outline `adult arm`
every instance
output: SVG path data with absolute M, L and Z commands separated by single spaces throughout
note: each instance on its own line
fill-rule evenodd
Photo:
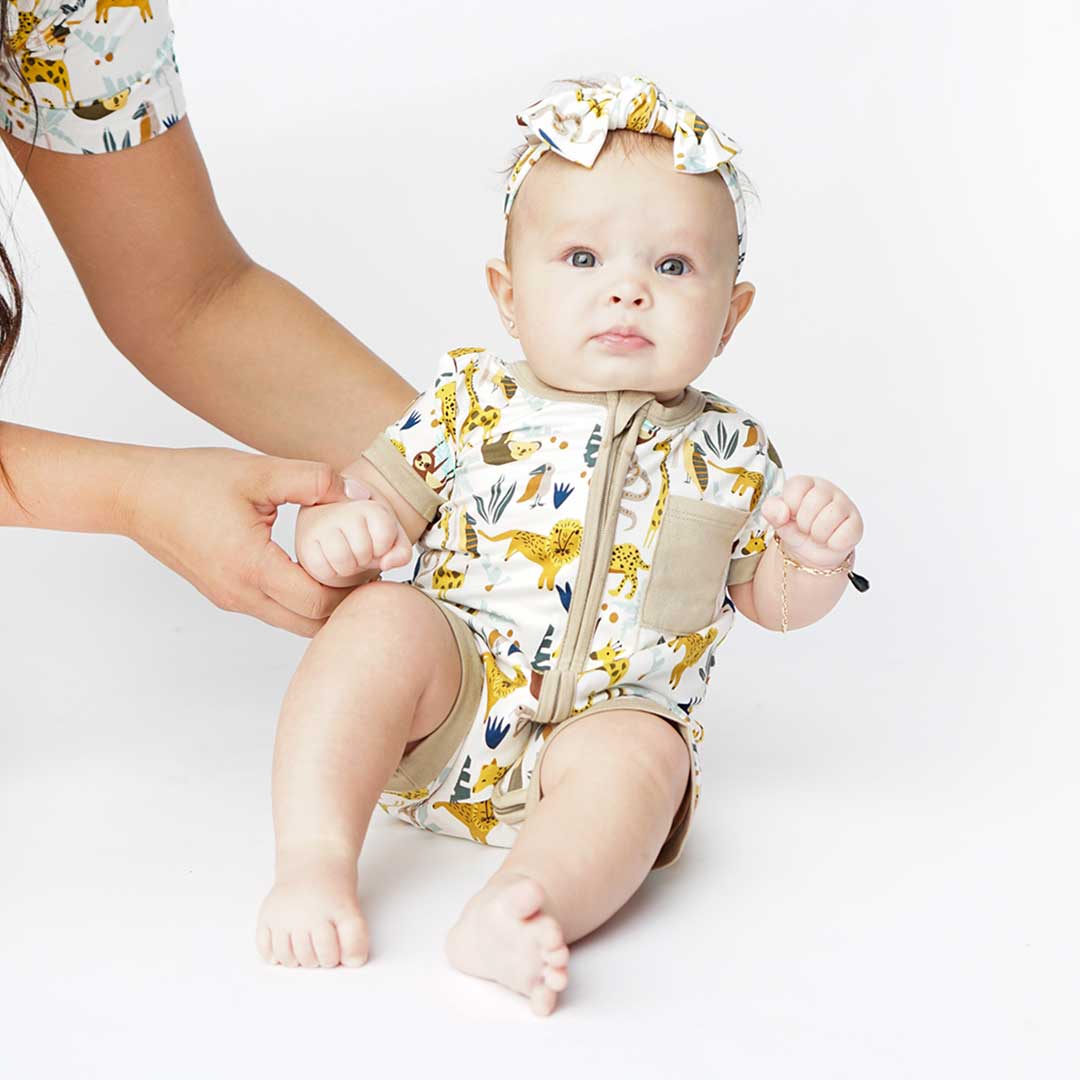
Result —
M 271 455 L 325 461 L 340 469 L 416 396 L 411 386 L 311 300 L 285 280 L 254 262 L 238 243 L 221 216 L 190 122 L 185 118 L 145 144 L 117 153 L 86 155 L 35 149 L 0 130 L 0 134 L 43 208 L 72 265 L 102 329 L 121 352 L 154 384 L 182 405 L 244 443 Z
M 188 580 L 220 608 L 252 615 L 268 623 L 309 637 L 315 633 L 347 591 L 318 584 L 270 539 L 278 505 L 284 502 L 310 504 L 343 498 L 341 478 L 327 465 L 310 461 L 285 460 L 224 449 L 171 450 L 86 439 L 0 422 L 0 525 L 118 534 L 132 538 L 156 558 Z

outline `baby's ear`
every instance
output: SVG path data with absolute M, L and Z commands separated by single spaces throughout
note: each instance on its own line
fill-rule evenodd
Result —
M 512 325 L 515 317 L 513 306 L 513 289 L 511 273 L 510 269 L 502 259 L 492 258 L 485 265 L 485 271 L 487 286 L 496 304 L 504 323 Z

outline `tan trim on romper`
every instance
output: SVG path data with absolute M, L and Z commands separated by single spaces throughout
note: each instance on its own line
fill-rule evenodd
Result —
M 440 507 L 447 500 L 432 490 L 416 472 L 384 433 L 379 433 L 361 455 L 386 479 L 409 505 L 429 521 L 434 520 Z
M 606 467 L 613 451 L 618 454 L 613 473 L 630 464 L 642 418 L 665 427 L 683 427 L 704 410 L 705 396 L 694 387 L 688 386 L 682 399 L 672 405 L 663 405 L 645 391 L 589 392 L 567 391 L 545 384 L 525 362 L 510 365 L 512 377 L 527 391 L 547 399 L 590 403 L 606 409 L 605 438 L 592 477 Z M 690 729 L 685 717 L 677 716 L 642 698 L 632 707 L 625 698 L 610 699 L 559 720 L 559 713 L 572 707 L 577 675 L 592 638 L 587 639 L 578 641 L 577 656 L 555 671 L 568 678 L 545 678 L 537 711 L 538 721 L 550 707 L 554 729 L 539 753 L 521 811 L 497 814 L 501 820 L 522 821 L 540 800 L 540 764 L 548 747 L 563 728 L 592 713 L 633 708 L 662 717 L 679 729 L 692 760 L 686 789 L 668 835 L 654 863 L 654 869 L 672 865 L 680 855 L 692 820 L 694 784 Z M 592 536 L 605 517 L 609 526 L 593 546 L 592 556 L 575 581 L 575 597 L 592 593 L 595 602 L 575 608 L 573 599 L 562 641 L 573 640 L 588 616 L 594 616 L 608 573 L 608 563 L 595 557 L 612 542 L 615 520 L 622 497 L 621 485 L 610 485 L 606 503 L 599 499 L 587 506 L 583 532 Z M 629 432 L 622 431 L 645 402 L 648 406 Z
M 583 402 L 602 407 L 607 406 L 609 393 L 626 396 L 635 395 L 640 396 L 635 406 L 654 396 L 648 392 L 635 390 L 583 392 L 562 390 L 542 381 L 524 360 L 506 365 L 515 381 L 536 396 L 553 400 Z M 696 387 L 688 386 L 682 399 L 670 405 L 663 404 L 653 399 L 645 418 L 662 426 L 680 426 L 697 417 L 704 409 L 705 397 Z
M 739 557 L 731 557 L 726 585 L 730 586 L 744 583 L 753 579 L 758 563 L 765 553 L 759 552 L 749 556 Z
M 453 760 L 474 723 L 485 686 L 484 670 L 471 631 L 464 621 L 447 610 L 443 604 L 420 589 L 415 590 L 432 602 L 446 619 L 453 634 L 461 665 L 461 681 L 457 696 L 446 717 L 436 729 L 425 737 L 410 751 L 404 755 L 383 790 L 394 795 L 429 788 L 444 767 Z

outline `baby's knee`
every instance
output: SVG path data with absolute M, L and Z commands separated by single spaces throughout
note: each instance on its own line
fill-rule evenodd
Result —
M 407 583 L 378 580 L 355 588 L 339 605 L 331 617 L 330 624 L 347 625 L 355 631 L 377 634 L 380 639 L 407 637 L 413 642 L 422 644 L 439 633 L 439 624 L 445 622 L 445 618 L 431 600 Z
M 624 743 L 627 754 L 636 762 L 644 775 L 650 777 L 660 787 L 669 789 L 677 804 L 682 797 L 690 772 L 690 754 L 686 741 L 674 723 L 652 714 L 640 713 L 635 717 L 636 723 L 631 726 L 631 735 Z

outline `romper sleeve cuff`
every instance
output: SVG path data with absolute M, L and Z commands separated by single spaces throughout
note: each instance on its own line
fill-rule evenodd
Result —
M 429 521 L 434 520 L 440 508 L 447 500 L 432 490 L 407 462 L 402 454 L 384 433 L 380 433 L 362 455 L 414 510 Z

